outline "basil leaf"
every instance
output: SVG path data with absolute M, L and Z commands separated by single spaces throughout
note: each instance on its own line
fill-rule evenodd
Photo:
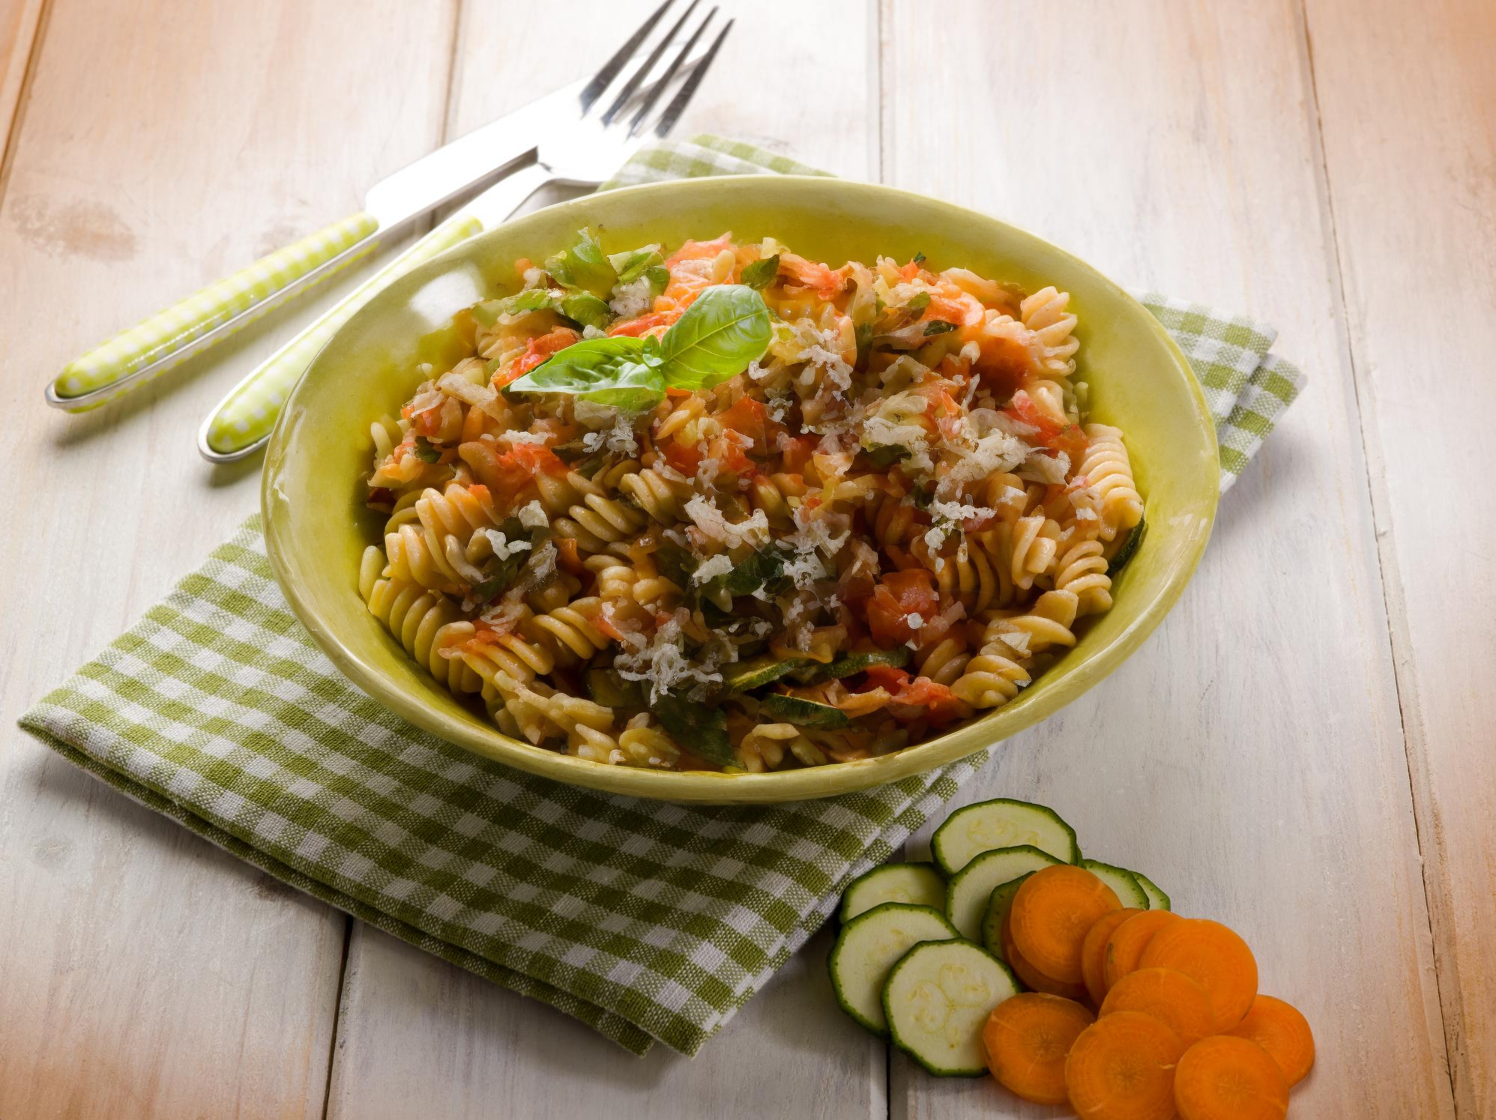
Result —
M 627 284 L 637 279 L 649 269 L 662 263 L 664 259 L 657 245 L 649 245 L 637 249 L 609 255 L 608 261 L 617 274 L 617 284 Z
M 654 556 L 655 562 L 660 574 L 684 591 L 691 587 L 690 577 L 697 565 L 691 553 L 668 539 L 661 543 Z
M 473 317 L 484 326 L 492 326 L 500 315 L 513 315 L 555 307 L 556 293 L 547 288 L 534 288 L 524 290 L 507 297 L 484 301 L 473 306 L 472 311 Z
M 712 578 L 702 587 L 702 591 L 723 590 L 734 596 L 749 594 L 780 579 L 783 574 L 785 555 L 777 549 L 758 550 L 728 571 Z
M 618 280 L 618 274 L 610 261 L 603 253 L 599 244 L 586 227 L 578 232 L 578 241 L 570 248 L 546 260 L 545 269 L 559 284 L 571 291 L 584 291 L 603 299 L 609 295 Z
M 926 259 L 925 254 L 921 251 L 917 251 L 913 258 L 911 263 L 918 265 L 923 263 Z
M 931 301 L 931 294 L 927 291 L 921 291 L 911 298 L 905 305 L 907 309 L 914 310 L 921 310 L 929 305 Z
M 725 767 L 735 767 L 737 763 L 728 737 L 725 712 L 720 708 L 689 702 L 678 695 L 667 693 L 650 707 L 668 734 L 687 749 L 707 760 Z
M 608 303 L 586 291 L 567 295 L 561 302 L 561 314 L 583 326 L 593 326 L 600 329 L 606 326 L 613 316 Z
M 660 342 L 661 367 L 665 383 L 673 387 L 695 390 L 709 388 L 739 374 L 764 353 L 772 337 L 772 329 L 767 307 L 759 293 L 744 285 L 719 285 L 707 288 L 664 335 Z
M 872 323 L 865 323 L 857 326 L 855 332 L 857 351 L 856 364 L 860 367 L 864 365 L 871 349 L 874 335 Z
M 775 255 L 752 262 L 743 269 L 741 275 L 742 283 L 756 290 L 760 290 L 771 284 L 777 276 L 780 260 L 780 254 Z
M 430 464 L 438 463 L 442 451 L 437 448 L 424 436 L 417 436 L 413 453 L 421 461 Z
M 499 529 L 510 542 L 529 539 L 533 547 L 528 550 L 521 549 L 502 559 L 492 555 L 482 569 L 485 579 L 472 588 L 472 597 L 480 602 L 487 603 L 513 585 L 523 567 L 532 556 L 542 533 L 529 533 L 516 517 L 509 517 L 500 524 Z
M 664 396 L 665 383 L 649 348 L 644 340 L 628 337 L 608 337 L 581 341 L 560 350 L 549 359 L 505 388 L 507 392 L 554 393 L 573 394 L 594 402 L 633 411 L 652 406 Z
M 657 296 L 662 293 L 669 284 L 671 277 L 668 269 L 662 266 L 651 266 L 645 270 L 644 275 L 648 278 L 653 295 Z
M 957 329 L 957 324 L 948 321 L 938 320 L 932 320 L 925 325 L 924 334 L 927 337 L 950 332 Z

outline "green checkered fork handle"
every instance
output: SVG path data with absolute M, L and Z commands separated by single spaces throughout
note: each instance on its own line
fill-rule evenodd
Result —
M 55 750 L 123 792 L 280 879 L 448 961 L 565 1011 L 639 1054 L 655 1041 L 694 1054 L 830 915 L 849 880 L 895 852 L 987 759 L 986 751 L 948 767 L 865 792 L 799 804 L 722 808 L 643 802 L 561 785 L 484 760 L 406 724 L 343 679 L 298 624 L 273 580 L 257 515 L 139 622 L 24 716 L 21 724 Z M 1220 434 L 1223 486 L 1233 480 L 1299 389 L 1299 373 L 1269 352 L 1274 332 L 1257 323 L 1147 294 L 1142 298 L 1187 353 L 1203 385 Z M 703 137 L 649 149 L 625 167 L 622 182 L 708 174 L 810 171 L 790 160 L 728 141 Z

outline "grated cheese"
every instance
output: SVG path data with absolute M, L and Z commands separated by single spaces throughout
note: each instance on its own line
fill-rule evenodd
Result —
M 503 531 L 492 528 L 484 528 L 477 530 L 486 536 L 491 546 L 494 556 L 501 560 L 506 560 L 519 552 L 530 550 L 532 546 L 528 540 L 509 541 Z
M 540 502 L 537 498 L 517 511 L 517 516 L 522 526 L 529 528 L 545 528 L 549 526 L 549 516 Z
M 698 585 L 703 584 L 720 575 L 725 575 L 733 569 L 734 565 L 730 557 L 725 553 L 719 553 L 703 561 L 692 575 L 692 582 Z

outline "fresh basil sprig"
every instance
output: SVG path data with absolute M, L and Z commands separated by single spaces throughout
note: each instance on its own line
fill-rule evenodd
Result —
M 721 285 L 708 288 L 658 340 L 623 336 L 586 340 L 565 348 L 507 387 L 506 392 L 569 393 L 594 402 L 634 410 L 646 409 L 662 399 L 667 388 L 698 390 L 710 388 L 739 374 L 764 353 L 773 334 L 768 309 L 759 293 L 743 285 Z
M 743 284 L 756 290 L 760 290 L 771 284 L 777 276 L 780 262 L 780 254 L 775 254 L 769 257 L 757 260 L 744 267 L 741 276 Z
M 584 228 L 579 232 L 577 243 L 545 261 L 545 269 L 558 284 L 570 291 L 585 291 L 605 301 L 620 278 L 618 272 L 588 228 Z

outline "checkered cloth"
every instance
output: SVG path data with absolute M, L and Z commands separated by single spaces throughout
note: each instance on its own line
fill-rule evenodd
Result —
M 845 883 L 889 856 L 988 759 L 985 751 L 957 764 L 869 791 L 815 802 L 759 807 L 685 806 L 621 798 L 562 785 L 492 763 L 406 724 L 345 681 L 297 623 L 272 578 L 257 515 L 128 632 L 22 718 L 22 725 L 53 749 L 116 788 L 276 877 L 438 956 L 577 1017 L 637 1054 L 657 1040 L 688 1055 L 696 1052 L 834 910 Z M 1299 373 L 1268 353 L 1270 328 L 1150 296 L 1147 304 L 1179 340 L 1201 377 L 1221 434 L 1223 485 L 1230 482 L 1298 391 Z M 809 171 L 794 162 L 718 138 L 649 149 L 630 164 L 620 182 L 727 173 Z

